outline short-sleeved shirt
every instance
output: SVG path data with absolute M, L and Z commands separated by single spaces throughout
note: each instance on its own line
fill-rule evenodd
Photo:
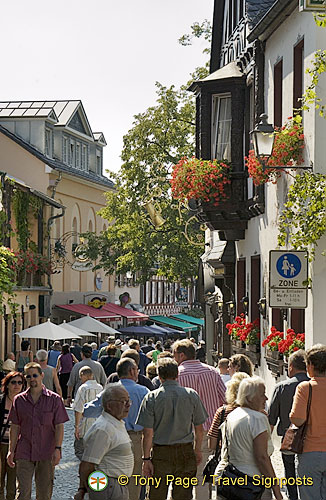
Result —
M 325 396 L 326 392 L 326 378 L 320 377 L 313 377 L 310 382 L 312 387 L 312 392 L 311 407 L 308 422 L 307 431 L 304 444 L 303 452 L 326 451 L 326 400 Z M 309 394 L 309 382 L 302 382 L 297 386 L 290 415 L 290 418 L 294 417 L 306 420 L 308 398 Z
M 105 386 L 107 379 L 104 370 L 102 366 L 99 362 L 91 360 L 90 358 L 85 359 L 75 364 L 70 374 L 69 380 L 67 385 L 74 387 L 75 395 L 79 388 L 82 383 L 79 377 L 79 370 L 84 366 L 90 367 L 97 382 L 103 386 Z
M 123 474 L 129 477 L 132 475 L 134 463 L 134 456 L 132 450 L 130 438 L 126 430 L 124 422 L 117 419 L 108 413 L 103 412 L 88 431 L 84 437 L 84 452 L 82 460 L 88 462 L 96 464 L 98 469 L 106 474 L 110 477 L 118 477 Z
M 47 389 L 43 386 L 42 392 L 37 402 L 35 404 L 32 398 L 29 389 L 19 394 L 14 398 L 12 408 L 9 415 L 9 419 L 12 424 L 20 425 L 20 429 L 15 454 L 15 458 L 31 461 L 50 460 L 55 449 L 55 426 L 69 420 L 68 416 L 60 396 Z
M 198 393 L 203 404 L 208 414 L 208 418 L 203 427 L 205 431 L 209 430 L 216 411 L 219 407 L 225 403 L 225 396 L 226 388 L 216 368 L 203 363 L 198 360 L 184 360 L 179 366 L 179 374 L 178 381 L 181 386 L 192 388 Z
M 268 444 L 268 454 L 271 455 L 273 451 L 273 447 L 270 436 L 270 426 L 266 415 L 258 411 L 248 408 L 240 407 L 229 413 L 226 424 L 230 462 L 242 472 L 251 476 L 261 473 L 256 463 L 253 450 L 253 442 L 255 438 L 263 432 L 267 431 L 269 437 Z
M 79 388 L 75 397 L 72 409 L 77 412 L 82 413 L 84 412 L 84 405 L 89 402 L 94 400 L 101 391 L 103 391 L 103 387 L 94 380 L 89 380 L 82 384 Z M 91 426 L 95 420 L 94 418 L 82 418 L 80 423 L 79 428 L 80 437 L 83 437 L 87 431 Z
M 164 381 L 161 387 L 147 394 L 143 400 L 136 423 L 146 428 L 151 428 L 154 432 L 153 440 L 154 444 L 165 445 L 169 445 L 193 442 L 194 437 L 193 432 L 193 426 L 201 425 L 207 420 L 207 413 L 196 391 L 190 388 L 181 387 L 177 381 L 172 380 Z

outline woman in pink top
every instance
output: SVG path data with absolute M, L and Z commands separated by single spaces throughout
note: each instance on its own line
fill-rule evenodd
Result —
M 326 399 L 326 346 L 319 344 L 307 350 L 306 357 L 307 372 L 312 381 L 308 382 L 302 382 L 297 386 L 290 415 L 290 419 L 293 424 L 300 426 L 306 421 L 307 415 L 307 406 L 309 394 L 309 384 L 311 385 L 312 391 L 311 406 L 308 421 L 306 437 L 302 454 L 298 455 L 298 475 L 297 479 L 300 493 L 301 500 L 320 500 L 326 498 Z
M 62 347 L 62 354 L 58 358 L 56 369 L 59 376 L 59 380 L 62 391 L 62 395 L 64 402 L 65 406 L 67 406 L 67 385 L 69 378 L 71 372 L 73 367 L 73 364 L 78 362 L 77 358 L 70 352 L 70 348 L 69 344 L 64 344 Z

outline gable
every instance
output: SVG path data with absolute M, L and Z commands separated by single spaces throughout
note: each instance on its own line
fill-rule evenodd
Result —
M 92 137 L 88 129 L 83 122 L 82 118 L 79 111 L 78 109 L 72 117 L 68 124 L 69 127 L 85 135 L 90 136 Z

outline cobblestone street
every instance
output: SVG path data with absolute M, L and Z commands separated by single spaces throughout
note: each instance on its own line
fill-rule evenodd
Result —
M 65 423 L 65 430 L 62 454 L 62 460 L 55 470 L 55 479 L 52 500 L 71 500 L 78 488 L 78 470 L 79 462 L 76 458 L 74 452 L 74 417 L 72 409 L 67 409 L 70 420 Z M 275 450 L 272 457 L 273 466 L 278 477 L 284 477 L 283 466 L 280 452 L 278 451 L 280 446 L 279 438 L 277 436 L 273 436 L 274 446 Z M 34 489 L 32 499 L 36 500 Z M 285 491 L 283 491 L 283 497 L 285 498 Z
M 78 487 L 78 472 L 79 462 L 76 458 L 74 452 L 74 415 L 73 410 L 67 408 L 68 415 L 70 420 L 64 424 L 64 439 L 62 453 L 62 459 L 59 465 L 55 469 L 55 476 L 52 500 L 71 500 L 76 492 Z M 35 491 L 33 490 L 32 500 L 36 500 Z

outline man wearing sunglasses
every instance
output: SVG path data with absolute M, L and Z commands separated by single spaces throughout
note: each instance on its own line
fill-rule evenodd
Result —
M 10 467 L 14 467 L 16 461 L 17 465 L 18 495 L 17 500 L 31 500 L 32 479 L 35 472 L 36 495 L 39 500 L 50 500 L 52 496 L 54 473 L 54 468 L 61 460 L 61 448 L 64 432 L 63 423 L 69 419 L 60 396 L 47 389 L 42 383 L 44 375 L 41 367 L 38 363 L 30 362 L 24 368 L 28 389 L 20 394 L 14 399 L 9 418 L 11 423 L 7 461 Z

